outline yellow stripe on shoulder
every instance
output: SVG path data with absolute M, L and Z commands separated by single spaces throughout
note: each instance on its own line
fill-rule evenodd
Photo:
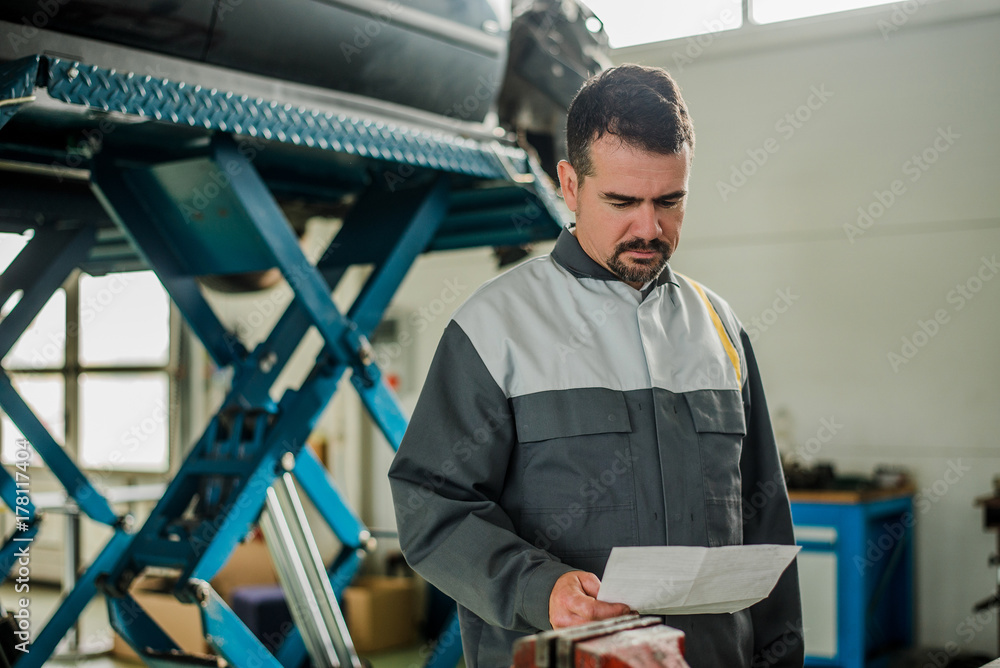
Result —
M 674 272 L 676 275 L 681 277 L 688 281 L 697 291 L 708 309 L 710 316 L 727 355 L 734 367 L 739 386 L 742 387 L 741 366 L 739 355 L 734 346 L 727 333 L 719 315 L 700 284 L 696 281 L 687 276 Z

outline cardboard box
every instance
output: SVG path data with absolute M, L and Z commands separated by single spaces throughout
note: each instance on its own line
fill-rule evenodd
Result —
M 235 549 L 229 559 L 211 581 L 211 585 L 224 601 L 231 606 L 233 590 L 246 586 L 258 586 L 279 584 L 270 554 L 264 541 L 258 538 L 241 544 Z
M 416 607 L 417 587 L 415 579 L 406 577 L 369 576 L 360 578 L 355 584 L 345 589 L 343 596 L 344 617 L 358 653 L 365 653 L 412 645 L 417 642 L 417 611 Z
M 174 582 L 159 577 L 143 577 L 136 580 L 130 591 L 133 597 L 146 612 L 183 651 L 194 654 L 213 654 L 212 650 L 205 639 L 201 621 L 200 609 L 193 605 L 182 604 L 170 593 Z M 233 592 L 241 587 L 263 585 L 274 585 L 279 582 L 269 553 L 263 539 L 254 539 L 239 545 L 210 584 L 231 607 Z M 138 656 L 125 641 L 116 634 L 112 651 L 113 655 L 126 661 L 141 662 Z
M 204 655 L 213 653 L 205 638 L 202 626 L 200 610 L 194 604 L 181 604 L 169 590 L 162 591 L 169 584 L 161 578 L 139 578 L 130 592 L 133 598 L 179 647 L 187 653 Z M 119 659 L 139 663 L 143 661 L 122 638 L 116 634 L 111 654 Z
M 319 433 L 312 433 L 307 439 L 306 444 L 320 462 L 325 466 L 327 466 L 327 460 L 328 442 L 325 436 Z

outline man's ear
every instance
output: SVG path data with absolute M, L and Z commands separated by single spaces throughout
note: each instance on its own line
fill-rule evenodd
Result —
M 579 185 L 579 180 L 576 172 L 572 165 L 566 160 L 562 160 L 557 164 L 557 168 L 562 194 L 567 206 L 571 211 L 575 212 L 577 208 Z

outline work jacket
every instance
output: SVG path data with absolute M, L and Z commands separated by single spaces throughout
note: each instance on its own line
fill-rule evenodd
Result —
M 389 472 L 402 550 L 412 568 L 458 602 L 465 659 L 470 668 L 510 667 L 512 644 L 517 637 L 550 628 L 547 603 L 555 581 L 566 572 L 583 569 L 601 576 L 613 546 L 794 544 L 789 504 L 760 380 L 747 336 L 725 301 L 667 267 L 644 291 L 634 289 L 589 257 L 569 230 L 562 231 L 552 254 L 527 261 L 484 285 L 455 313 L 441 340 L 405 436 Z M 802 666 L 801 613 L 797 573 L 793 562 L 767 600 L 734 614 L 670 616 L 666 623 L 685 631 L 688 662 L 698 667 Z

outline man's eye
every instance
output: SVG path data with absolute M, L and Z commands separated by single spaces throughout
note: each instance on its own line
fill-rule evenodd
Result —
M 632 202 L 610 202 L 611 206 L 617 209 L 625 209 L 631 206 Z
M 680 204 L 680 200 L 672 200 L 668 201 L 663 201 L 659 202 L 659 206 L 663 208 L 668 208 L 666 209 L 674 208 Z

